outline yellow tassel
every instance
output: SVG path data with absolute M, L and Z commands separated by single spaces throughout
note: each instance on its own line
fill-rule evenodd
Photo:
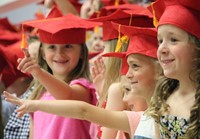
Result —
M 119 51 L 122 47 L 123 45 L 128 43 L 128 36 L 127 35 L 123 35 L 121 38 L 119 35 L 117 43 L 115 50 L 115 52 L 119 52 Z
M 153 23 L 156 28 L 158 24 L 158 21 L 156 17 L 154 8 L 153 7 L 153 2 L 151 5 L 153 13 Z
M 94 33 L 97 34 L 99 33 L 99 26 L 95 26 L 97 27 L 94 27 Z
M 26 48 L 27 44 L 24 32 L 24 28 L 22 24 L 22 35 L 21 48 Z
M 115 0 L 114 5 L 114 6 L 118 6 L 119 4 L 119 0 Z

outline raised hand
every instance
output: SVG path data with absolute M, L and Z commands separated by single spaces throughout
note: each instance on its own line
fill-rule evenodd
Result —
M 100 94 L 102 91 L 103 86 L 105 77 L 105 74 L 106 68 L 103 60 L 102 57 L 99 57 L 99 58 L 95 60 L 93 65 L 91 69 L 92 79 L 93 79 L 93 83 L 99 95 L 100 95 Z
M 18 61 L 19 65 L 18 65 L 17 69 L 24 73 L 28 72 L 29 73 L 33 75 L 33 76 L 37 76 L 37 75 L 41 70 L 39 65 L 38 64 L 37 60 L 34 58 L 30 57 L 30 55 L 27 49 L 25 48 L 22 49 L 22 50 L 24 53 L 25 57 L 23 58 L 19 58 Z
M 36 111 L 36 108 L 34 104 L 36 101 L 30 100 L 26 100 L 20 99 L 13 95 L 5 91 L 4 90 L 3 94 L 5 98 L 6 101 L 14 104 L 19 106 L 19 107 L 16 111 L 18 112 L 17 116 L 18 118 L 22 117 L 25 113 L 34 112 Z

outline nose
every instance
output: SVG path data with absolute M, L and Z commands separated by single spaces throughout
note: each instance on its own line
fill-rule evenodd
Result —
M 56 52 L 58 55 L 63 55 L 65 51 L 60 47 L 59 46 Z
M 130 80 L 133 76 L 133 75 L 130 68 L 129 67 L 127 74 L 126 72 L 126 77 Z
M 159 45 L 157 52 L 157 54 L 166 54 L 168 51 L 168 46 L 164 41 L 163 43 Z

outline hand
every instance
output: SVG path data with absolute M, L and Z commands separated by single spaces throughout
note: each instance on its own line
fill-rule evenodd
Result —
M 87 0 L 82 4 L 81 8 L 80 15 L 82 18 L 87 18 L 85 19 L 89 18 L 90 15 L 87 14 L 90 12 L 92 3 L 92 0 Z
M 6 101 L 14 104 L 19 106 L 19 108 L 15 111 L 18 112 L 17 116 L 18 118 L 23 117 L 23 115 L 30 112 L 34 112 L 36 111 L 36 107 L 33 107 L 36 105 L 34 105 L 36 101 L 30 100 L 26 100 L 20 99 L 13 95 L 5 91 L 4 90 L 3 94 L 5 98 Z
M 95 85 L 96 90 L 100 96 L 100 94 L 101 94 L 104 82 L 105 76 L 105 74 L 106 68 L 103 60 L 102 57 L 97 58 L 94 62 L 94 63 L 92 67 L 91 73 L 93 81 L 94 87 Z
M 19 64 L 17 68 L 19 70 L 24 73 L 28 72 L 29 73 L 33 75 L 33 76 L 37 76 L 39 72 L 40 70 L 41 72 L 40 66 L 38 64 L 37 60 L 34 58 L 30 57 L 30 55 L 28 51 L 28 49 L 24 48 L 22 50 L 24 53 L 25 57 L 23 58 L 24 59 L 20 58 L 17 60 Z

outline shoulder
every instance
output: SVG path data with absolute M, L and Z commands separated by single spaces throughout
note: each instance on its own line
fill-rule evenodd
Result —
M 117 92 L 121 91 L 121 83 L 119 82 L 115 82 L 117 83 L 112 83 L 109 87 L 108 91 L 110 92 L 117 91 Z

